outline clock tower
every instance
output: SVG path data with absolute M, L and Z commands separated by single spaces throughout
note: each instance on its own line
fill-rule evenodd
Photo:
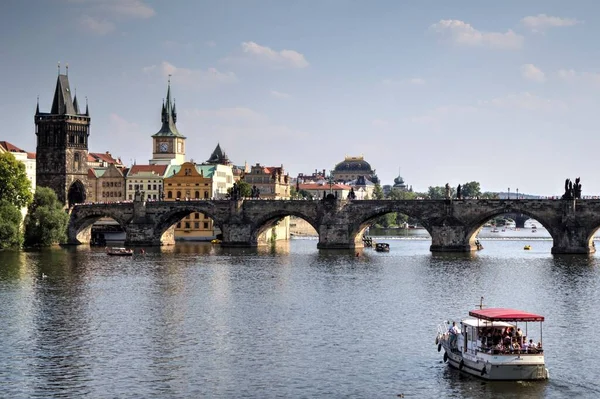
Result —
M 186 137 L 179 133 L 176 126 L 176 121 L 177 115 L 175 105 L 171 100 L 170 87 L 170 81 L 169 79 L 166 101 L 163 101 L 161 118 L 162 122 L 162 126 L 160 130 L 152 136 L 153 142 L 153 158 L 148 162 L 152 165 L 180 165 L 185 162 L 185 141 Z

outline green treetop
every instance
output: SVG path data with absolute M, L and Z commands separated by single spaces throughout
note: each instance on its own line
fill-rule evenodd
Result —
M 17 160 L 12 154 L 7 152 L 0 154 L 0 201 L 6 201 L 20 208 L 28 206 L 32 202 L 31 183 L 27 177 L 25 165 Z

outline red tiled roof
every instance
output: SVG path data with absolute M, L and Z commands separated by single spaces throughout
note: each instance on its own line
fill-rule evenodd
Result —
M 11 152 L 17 152 L 23 153 L 27 152 L 6 141 L 0 141 L 0 146 L 2 146 L 6 151 Z
M 32 152 L 27 152 L 27 158 L 30 159 L 36 159 L 36 153 Z
M 97 177 L 93 168 L 89 168 L 87 173 L 87 177 L 90 178 L 95 178 Z
M 101 161 L 110 164 L 120 165 L 121 163 L 120 159 L 116 159 L 112 157 L 112 156 L 109 152 L 103 153 L 94 153 L 90 152 L 88 155 L 88 161 L 90 161 L 89 157 L 91 156 L 92 157 L 91 161 L 97 161 L 95 162 Z
M 165 173 L 168 166 L 169 165 L 133 165 L 129 170 L 126 176 L 130 176 L 141 172 L 153 172 L 160 176 L 164 176 Z
M 298 185 L 298 186 L 300 190 L 327 190 L 329 189 L 329 185 L 328 183 L 324 184 L 308 183 L 302 183 Z M 350 190 L 352 186 L 337 183 L 332 185 L 332 189 L 335 190 Z

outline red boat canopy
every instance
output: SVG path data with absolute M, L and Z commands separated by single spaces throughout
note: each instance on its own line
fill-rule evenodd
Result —
M 470 316 L 481 319 L 491 321 L 544 321 L 544 316 L 539 315 L 519 310 L 503 308 L 488 308 L 486 309 L 477 309 L 469 312 Z

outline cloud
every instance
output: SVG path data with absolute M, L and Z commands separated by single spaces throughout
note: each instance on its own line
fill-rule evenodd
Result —
M 443 105 L 430 110 L 420 115 L 410 118 L 410 121 L 416 124 L 439 126 L 449 118 L 462 118 L 463 116 L 475 113 L 478 109 L 474 106 L 452 105 Z
M 287 99 L 291 98 L 291 95 L 286 93 L 280 92 L 275 90 L 271 90 L 270 93 L 273 97 L 281 99 Z
M 530 16 L 524 17 L 521 21 L 522 24 L 533 32 L 543 32 L 550 28 L 562 27 L 566 27 L 573 26 L 584 22 L 573 18 L 563 18 L 559 17 L 549 16 L 545 14 L 539 14 L 536 16 Z
M 390 79 L 384 79 L 382 82 L 383 84 L 392 86 L 397 85 L 423 85 L 426 83 L 425 79 L 417 77 L 414 77 L 414 78 L 398 80 Z
M 178 127 L 180 131 L 203 131 L 210 132 L 215 141 L 214 146 L 218 142 L 231 159 L 240 163 L 245 160 L 252 164 L 257 162 L 268 165 L 278 165 L 284 163 L 286 158 L 281 152 L 281 143 L 285 142 L 290 148 L 304 148 L 307 144 L 307 133 L 273 121 L 268 116 L 248 107 L 227 107 L 212 109 L 185 109 L 179 112 Z M 188 154 L 206 152 L 207 141 L 203 141 L 197 144 L 188 143 Z M 198 147 L 196 151 L 193 146 Z
M 274 50 L 268 47 L 260 45 L 251 41 L 241 43 L 241 54 L 227 57 L 221 60 L 225 62 L 250 62 L 255 63 L 276 69 L 282 69 L 286 68 L 299 69 L 308 67 L 309 64 L 304 55 L 296 51 L 286 49 L 279 51 Z
M 115 21 L 121 21 L 131 19 L 146 19 L 150 18 L 156 14 L 153 8 L 146 4 L 141 0 L 71 0 L 72 3 L 79 4 L 83 14 L 79 18 L 79 27 L 89 33 L 100 35 L 105 35 L 116 31 L 117 26 Z
M 116 28 L 115 24 L 107 20 L 101 20 L 88 15 L 84 15 L 79 18 L 78 24 L 81 29 L 90 33 L 101 36 L 114 32 Z
M 389 127 L 389 123 L 387 120 L 379 119 L 374 119 L 371 123 L 371 124 L 374 128 L 381 129 L 386 129 Z
M 515 94 L 511 94 L 506 96 L 495 98 L 491 100 L 482 102 L 481 105 L 502 108 L 510 108 L 531 111 L 552 111 L 565 110 L 567 107 L 566 103 L 559 100 L 554 100 L 538 96 L 526 91 Z
M 526 79 L 537 82 L 541 83 L 545 81 L 545 74 L 543 71 L 532 64 L 525 64 L 521 66 L 521 75 Z
M 209 68 L 205 70 L 184 68 L 178 67 L 164 60 L 160 65 L 154 65 L 143 67 L 142 72 L 146 74 L 152 74 L 158 72 L 165 78 L 172 74 L 171 81 L 174 83 L 199 88 L 205 88 L 212 87 L 216 85 L 233 83 L 237 81 L 236 75 L 232 72 L 221 72 L 214 68 Z
M 594 84 L 600 84 L 600 73 L 588 72 L 578 72 L 573 69 L 562 69 L 558 71 L 558 77 L 564 80 L 573 82 L 577 81 Z
M 509 29 L 506 33 L 494 32 L 482 32 L 472 27 L 471 25 L 460 20 L 440 20 L 439 22 L 431 25 L 430 29 L 447 38 L 452 42 L 457 45 L 477 47 L 487 47 L 501 49 L 519 49 L 523 47 L 524 37 Z

